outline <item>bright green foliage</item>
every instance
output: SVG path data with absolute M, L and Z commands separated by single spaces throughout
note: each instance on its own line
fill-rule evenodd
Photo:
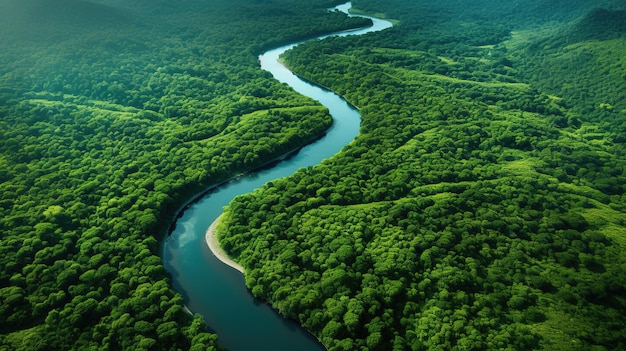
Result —
M 207 333 L 201 317 L 186 314 L 181 296 L 172 290 L 160 258 L 158 241 L 166 232 L 179 208 L 207 187 L 265 163 L 303 145 L 323 133 L 332 122 L 326 110 L 309 99 L 299 96 L 259 69 L 257 56 L 263 48 L 319 33 L 363 25 L 364 21 L 324 10 L 337 2 L 281 0 L 263 4 L 251 1 L 83 1 L 9 0 L 0 2 L 0 202 L 0 349 L 21 350 L 159 350 L 216 349 L 216 337 Z
M 626 348 L 626 194 L 626 80 L 626 34 L 622 25 L 605 29 L 597 19 L 623 18 L 622 10 L 593 11 L 598 2 L 583 1 L 562 10 L 551 1 L 507 2 L 493 1 L 388 1 L 360 0 L 354 5 L 371 13 L 382 12 L 399 23 L 390 31 L 353 38 L 336 38 L 300 46 L 283 57 L 287 64 L 306 78 L 332 88 L 361 109 L 363 120 L 360 136 L 338 155 L 316 167 L 304 169 L 286 179 L 275 181 L 254 193 L 236 198 L 227 209 L 220 234 L 223 246 L 247 269 L 246 282 L 255 294 L 314 332 L 332 350 L 602 350 Z M 616 0 L 606 7 L 623 9 L 624 3 Z M 611 33 L 589 33 L 590 28 Z M 572 36 L 585 28 L 585 36 Z

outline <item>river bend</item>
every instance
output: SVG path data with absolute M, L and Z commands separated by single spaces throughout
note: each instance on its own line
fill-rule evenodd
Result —
M 162 256 L 165 267 L 171 275 L 174 289 L 181 293 L 189 310 L 202 315 L 213 333 L 217 333 L 220 346 L 231 351 L 265 350 L 280 351 L 321 351 L 325 349 L 313 336 L 293 321 L 283 317 L 264 303 L 254 298 L 245 286 L 244 278 L 241 273 L 219 261 L 210 251 L 204 241 L 207 228 L 222 212 L 222 208 L 238 195 L 250 192 L 269 181 L 290 175 L 300 168 L 314 165 L 338 152 L 357 136 L 360 124 L 360 116 L 357 110 L 338 95 L 302 80 L 277 61 L 280 54 L 302 42 L 300 42 L 270 50 L 259 57 L 261 68 L 271 73 L 276 79 L 289 85 L 298 92 L 313 98 L 327 107 L 333 118 L 333 124 L 324 137 L 304 147 L 296 154 L 270 168 L 263 169 L 227 183 L 206 194 L 186 209 L 176 221 L 174 228 L 164 243 Z M 331 36 L 359 35 L 392 27 L 390 22 L 370 17 L 375 25 L 370 27 L 324 35 L 313 39 L 321 39 Z M 346 3 L 335 8 L 346 13 L 352 4 Z

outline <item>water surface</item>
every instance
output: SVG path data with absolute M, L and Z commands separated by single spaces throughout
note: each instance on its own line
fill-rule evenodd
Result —
M 269 181 L 290 175 L 300 168 L 314 165 L 335 154 L 356 137 L 360 123 L 360 116 L 357 110 L 336 94 L 301 80 L 277 61 L 279 55 L 300 43 L 295 43 L 268 51 L 259 57 L 261 68 L 272 73 L 276 79 L 292 86 L 295 90 L 320 102 L 328 108 L 333 118 L 333 124 L 324 137 L 300 150 L 297 154 L 268 168 L 263 169 L 230 182 L 205 195 L 182 213 L 163 248 L 163 259 L 166 269 L 171 273 L 174 288 L 183 295 L 186 305 L 192 312 L 201 314 L 213 332 L 217 333 L 220 346 L 232 351 L 256 350 L 261 351 L 320 351 L 325 349 L 315 338 L 293 321 L 285 318 L 265 304 L 254 298 L 245 286 L 243 275 L 216 259 L 204 242 L 205 232 L 210 225 L 222 212 L 222 208 L 238 195 L 250 192 Z M 315 39 L 321 39 L 334 35 L 359 35 L 391 27 L 390 22 L 372 18 L 375 24 L 371 27 L 321 36 Z M 336 8 L 345 12 L 352 6 L 348 3 Z

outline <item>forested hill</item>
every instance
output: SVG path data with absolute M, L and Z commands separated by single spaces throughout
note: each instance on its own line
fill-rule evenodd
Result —
M 335 1 L 306 1 L 180 0 L 86 1 L 76 0 L 0 0 L 0 238 L 0 350 L 207 350 L 216 348 L 215 336 L 208 334 L 201 316 L 190 317 L 184 310 L 183 298 L 172 290 L 158 254 L 159 241 L 166 232 L 181 205 L 208 186 L 258 166 L 318 137 L 332 122 L 325 108 L 279 84 L 259 69 L 257 55 L 266 47 L 323 32 L 360 26 L 369 22 L 326 11 Z
M 223 218 L 220 234 L 222 246 L 246 268 L 246 282 L 256 296 L 266 300 L 310 329 L 332 350 L 626 350 L 626 128 L 626 41 L 622 19 L 626 4 L 622 1 L 408 1 L 354 0 L 355 8 L 396 20 L 397 26 L 387 31 L 354 38 L 336 38 L 300 46 L 283 57 L 286 64 L 306 78 L 337 91 L 360 109 L 363 119 L 360 135 L 336 157 L 232 201 Z

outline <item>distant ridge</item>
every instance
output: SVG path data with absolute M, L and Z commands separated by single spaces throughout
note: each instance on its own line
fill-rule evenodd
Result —
M 525 0 L 514 2 L 510 5 L 512 10 L 510 16 L 523 21 L 520 23 L 543 23 L 557 21 L 557 22 L 574 20 L 586 16 L 593 8 L 614 9 L 624 9 L 624 2 L 621 0 L 582 0 L 578 1 L 558 0 Z
M 574 26 L 570 40 L 576 42 L 586 40 L 606 40 L 615 38 L 625 34 L 626 32 L 626 11 L 622 10 L 610 10 L 602 8 L 598 8 L 591 11 L 581 18 Z
M 106 5 L 83 0 L 23 0 L 19 1 L 15 0 L 10 0 L 0 4 L 0 19 L 7 24 L 14 23 L 30 24 L 32 26 L 60 25 L 79 26 L 86 28 L 108 24 L 119 24 L 127 21 L 126 17 L 123 12 L 113 7 Z
M 556 27 L 543 38 L 530 45 L 531 50 L 554 49 L 573 44 L 588 41 L 600 41 L 614 39 L 626 35 L 626 10 L 611 10 L 604 8 L 594 8 L 578 18 L 564 23 Z

